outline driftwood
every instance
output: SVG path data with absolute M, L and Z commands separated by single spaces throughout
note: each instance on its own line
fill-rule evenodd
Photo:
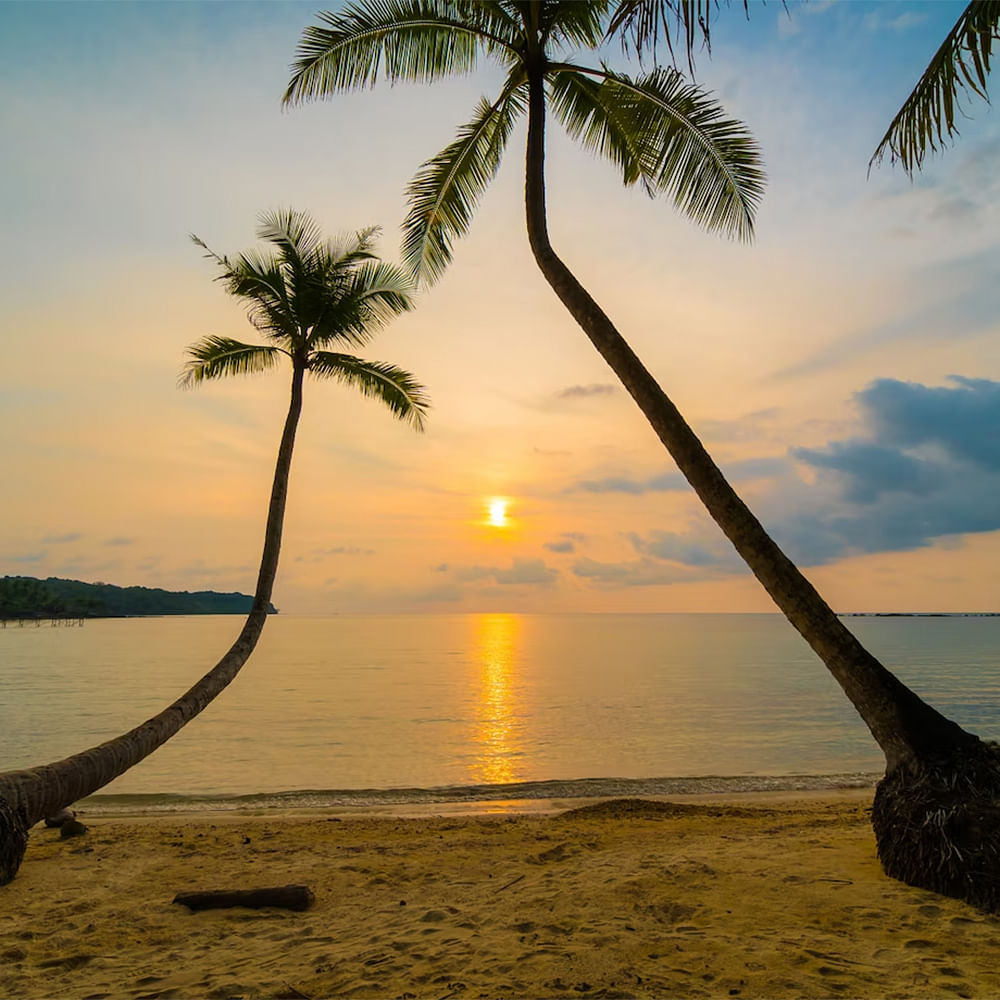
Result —
M 293 884 L 285 886 L 244 890 L 222 890 L 182 893 L 176 895 L 173 902 L 187 907 L 193 911 L 216 908 L 245 907 L 250 908 L 277 907 L 299 911 L 308 909 L 316 900 L 311 889 L 305 885 Z

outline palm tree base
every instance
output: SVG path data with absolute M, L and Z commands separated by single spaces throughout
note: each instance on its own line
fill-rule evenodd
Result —
M 10 807 L 6 801 L 0 798 L 0 886 L 10 883 L 18 873 L 28 842 L 28 826 L 23 814 Z
M 872 818 L 879 858 L 886 874 L 907 884 L 965 901 L 987 912 L 1000 912 L 1000 744 L 980 742 L 967 749 L 936 760 L 921 761 L 896 768 L 878 784 L 873 805 Z

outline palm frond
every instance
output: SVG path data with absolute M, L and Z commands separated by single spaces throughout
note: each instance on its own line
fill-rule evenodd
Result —
M 376 259 L 374 249 L 378 227 L 370 227 L 348 236 L 342 235 L 326 241 L 317 238 L 302 258 L 293 252 L 283 252 L 280 264 L 286 291 L 286 310 L 296 323 L 297 338 L 314 327 L 329 311 L 343 311 L 343 300 L 353 289 L 355 271 L 361 266 Z
M 351 355 L 322 351 L 314 351 L 309 356 L 309 370 L 319 377 L 335 379 L 360 391 L 362 395 L 379 400 L 399 419 L 409 423 L 419 431 L 424 429 L 424 418 L 430 405 L 425 389 L 410 373 L 390 364 L 363 360 Z
M 632 119 L 620 101 L 615 100 L 616 92 L 610 91 L 600 80 L 592 78 L 566 63 L 553 68 L 548 80 L 551 94 L 551 105 L 556 117 L 560 119 L 570 136 L 580 141 L 587 149 L 608 159 L 621 170 L 624 184 L 630 186 L 641 179 L 648 194 L 655 194 L 655 186 L 652 181 L 652 160 L 642 135 L 637 133 Z
M 323 252 L 328 268 L 332 271 L 347 271 L 356 264 L 366 261 L 376 259 L 375 246 L 382 231 L 380 226 L 371 226 L 350 234 L 340 234 L 329 239 L 323 247 Z
M 501 95 L 493 105 L 482 99 L 471 121 L 459 129 L 457 139 L 434 157 L 423 164 L 407 189 L 410 209 L 403 223 L 402 256 L 417 278 L 430 284 L 439 278 L 451 260 L 453 243 L 467 231 L 479 197 L 497 173 L 505 146 L 514 123 L 526 105 L 526 85 L 515 76 L 509 78 Z
M 236 375 L 260 373 L 275 366 L 284 352 L 279 348 L 262 345 L 246 344 L 223 336 L 208 336 L 186 348 L 189 359 L 185 364 L 178 381 L 183 387 L 188 388 L 205 381 Z
M 618 36 L 624 49 L 630 49 L 638 55 L 655 52 L 662 38 L 672 61 L 676 65 L 675 45 L 685 54 L 689 70 L 694 73 L 695 49 L 701 44 L 710 55 L 711 51 L 711 16 L 719 7 L 719 0 L 618 0 L 610 20 L 607 37 Z M 749 0 L 743 0 L 744 11 L 749 16 Z
M 593 49 L 600 45 L 604 32 L 604 24 L 610 5 L 609 0 L 579 0 L 569 3 L 558 0 L 550 0 L 542 5 L 541 14 L 541 32 L 543 40 L 549 40 L 554 43 Z
M 257 233 L 258 239 L 269 242 L 278 247 L 283 259 L 290 262 L 300 261 L 313 254 L 322 243 L 322 234 L 319 226 L 308 213 L 287 208 L 269 211 L 260 215 Z
M 430 82 L 449 75 L 469 73 L 474 67 L 480 51 L 494 52 L 513 49 L 513 22 L 498 4 L 463 3 L 452 0 L 361 0 L 335 12 L 321 12 L 318 17 L 321 24 L 307 27 L 301 36 L 284 100 L 286 104 L 322 97 L 341 90 L 371 87 L 382 73 L 388 81 Z
M 1000 38 L 1000 0 L 971 0 L 937 51 L 912 92 L 896 115 L 872 156 L 869 169 L 889 155 L 891 164 L 900 163 L 908 174 L 920 169 L 926 155 L 959 133 L 955 123 L 956 113 L 962 114 L 961 99 L 970 93 L 988 101 L 987 86 L 993 42 Z
M 614 103 L 621 121 L 627 123 L 644 148 L 639 160 L 645 180 L 656 193 L 670 195 L 677 207 L 699 225 L 738 239 L 752 239 L 754 215 L 763 195 L 765 179 L 759 148 L 748 129 L 740 122 L 725 117 L 723 107 L 699 86 L 688 84 L 676 70 L 661 67 L 636 80 L 606 69 L 600 72 L 590 69 L 581 71 L 601 78 L 601 103 L 608 108 Z
M 191 240 L 206 251 L 206 256 L 217 264 L 221 272 L 216 279 L 224 284 L 227 293 L 248 303 L 248 317 L 251 323 L 264 334 L 280 341 L 296 339 L 297 330 L 289 305 L 284 273 L 278 260 L 272 255 L 265 255 L 255 251 L 247 251 L 232 259 L 214 252 L 198 237 L 192 234 Z
M 369 261 L 354 269 L 343 285 L 332 291 L 316 317 L 307 339 L 309 347 L 326 347 L 336 342 L 348 343 L 354 346 L 363 346 L 370 342 L 374 335 L 392 319 L 413 308 L 414 287 L 412 277 L 402 269 L 382 261 Z

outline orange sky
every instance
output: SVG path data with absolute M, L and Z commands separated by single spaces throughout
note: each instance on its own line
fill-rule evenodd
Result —
M 11 151 L 0 189 L 5 214 L 4 351 L 0 375 L 0 439 L 6 473 L 0 493 L 0 574 L 49 575 L 178 589 L 252 590 L 287 386 L 286 373 L 180 391 L 175 384 L 185 346 L 203 335 L 255 336 L 186 234 L 227 253 L 251 246 L 258 213 L 282 205 L 307 210 L 330 232 L 383 225 L 382 254 L 394 259 L 406 182 L 499 79 L 495 69 L 433 88 L 385 88 L 283 113 L 278 104 L 298 34 L 315 13 L 309 4 L 0 5 L 0 72 L 6 76 L 0 120 Z M 998 407 L 992 379 L 1000 379 L 996 162 L 1000 130 L 983 104 L 957 144 L 912 183 L 886 166 L 865 177 L 871 151 L 956 9 L 944 4 L 845 4 L 755 8 L 749 24 L 731 11 L 698 75 L 757 135 L 771 178 L 752 247 L 698 231 L 668 205 L 622 189 L 612 170 L 555 133 L 549 144 L 550 226 L 554 244 L 615 321 L 754 508 L 838 610 L 995 610 L 1000 546 L 994 487 L 1000 485 L 1000 457 L 975 442 Z M 526 244 L 521 197 L 523 133 L 517 134 L 449 273 L 366 352 L 410 369 L 428 386 L 434 407 L 421 436 L 335 384 L 308 384 L 275 602 L 285 612 L 394 611 L 769 611 L 769 599 L 736 563 L 643 420 L 536 272 Z M 490 497 L 509 499 L 507 525 L 486 524 Z

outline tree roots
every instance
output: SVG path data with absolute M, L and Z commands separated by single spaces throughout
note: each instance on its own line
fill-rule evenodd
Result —
M 0 797 L 0 886 L 10 883 L 16 875 L 20 867 L 28 843 L 28 827 L 23 813 L 14 809 Z
M 880 860 L 887 874 L 910 885 L 963 900 L 987 912 L 1000 912 L 1000 747 L 996 744 L 981 743 L 943 760 L 914 762 L 897 768 L 879 783 L 873 804 L 872 819 Z

